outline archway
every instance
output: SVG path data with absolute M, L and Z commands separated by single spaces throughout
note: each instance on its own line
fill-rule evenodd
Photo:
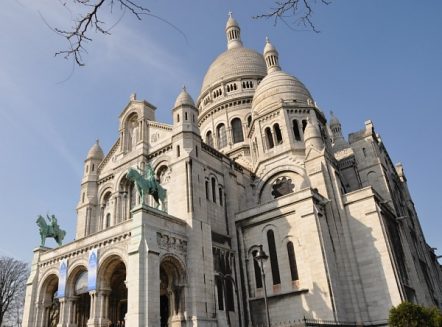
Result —
M 90 316 L 90 308 L 91 304 L 90 295 L 88 291 L 88 272 L 82 267 L 74 276 L 73 291 L 74 309 L 74 315 L 72 323 L 76 324 L 77 327 L 86 327 L 88 320 Z
M 43 305 L 39 308 L 41 309 L 41 317 L 42 326 L 52 327 L 56 327 L 59 321 L 60 311 L 60 304 L 57 295 L 58 284 L 59 278 L 54 274 L 47 277 L 45 281 L 42 285 L 40 293 L 40 303 Z
M 183 267 L 179 261 L 174 257 L 168 256 L 161 261 L 160 268 L 160 305 L 161 327 L 166 327 L 181 326 L 181 323 L 184 318 L 183 314 L 184 312 L 185 298 L 184 294 L 185 288 L 185 276 Z
M 101 301 L 104 301 L 106 309 L 101 318 L 103 321 L 107 321 L 109 326 L 125 326 L 125 321 L 127 310 L 127 298 L 126 275 L 126 267 L 121 258 L 115 255 L 105 260 L 100 268 L 99 275 L 100 286 L 99 293 L 102 296 Z

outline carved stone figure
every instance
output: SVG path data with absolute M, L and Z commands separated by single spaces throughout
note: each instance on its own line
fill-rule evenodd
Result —
M 161 210 L 167 212 L 166 195 L 166 189 L 164 189 L 156 179 L 154 171 L 150 164 L 146 164 L 146 178 L 136 170 L 132 168 L 129 168 L 127 176 L 128 179 L 134 181 L 141 198 L 141 203 L 145 205 L 144 195 L 147 194 L 152 195 L 156 203 L 155 209 L 159 209 L 158 208 L 161 202 Z
M 60 247 L 64 238 L 67 232 L 63 230 L 59 227 L 56 216 L 54 215 L 51 216 L 47 215 L 48 224 L 45 219 L 42 215 L 39 215 L 36 222 L 39 227 L 40 234 L 41 238 L 41 242 L 40 246 L 44 246 L 46 238 L 54 238 L 54 239 Z

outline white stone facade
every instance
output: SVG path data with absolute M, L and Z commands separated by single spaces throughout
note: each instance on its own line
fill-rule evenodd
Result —
M 264 294 L 262 276 L 254 256 L 260 244 L 269 256 L 264 268 L 271 322 L 276 323 L 299 320 L 305 317 L 320 320 L 364 322 L 385 321 L 392 306 L 406 300 L 429 306 L 442 306 L 442 284 L 441 271 L 433 250 L 426 244 L 401 165 L 393 165 L 380 137 L 369 120 L 361 131 L 351 134 L 347 141 L 342 135 L 339 120 L 333 115 L 328 125 L 324 114 L 316 105 L 310 93 L 300 81 L 280 69 L 277 49 L 267 40 L 263 55 L 242 46 L 239 24 L 230 16 L 226 28 L 228 47 L 211 65 L 206 75 L 196 105 L 184 88 L 172 109 L 173 125 L 155 121 L 155 107 L 146 101 L 140 101 L 133 95 L 119 117 L 119 138 L 106 156 L 97 142 L 90 150 L 85 161 L 77 212 L 76 241 L 54 249 L 36 248 L 27 287 L 23 326 L 81 327 L 86 326 L 254 326 L 265 323 Z M 148 163 L 152 166 L 161 185 L 167 190 L 167 212 L 153 209 L 154 201 L 150 196 L 145 199 L 148 205 L 142 205 L 135 185 L 125 177 L 129 168 L 144 169 Z M 96 283 L 90 286 L 89 255 L 95 249 L 98 255 Z M 60 270 L 62 260 L 68 263 L 63 297 Z

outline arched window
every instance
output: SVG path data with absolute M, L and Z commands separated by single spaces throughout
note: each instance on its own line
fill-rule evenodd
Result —
M 188 120 L 188 114 L 189 113 L 185 112 L 185 120 Z
M 211 146 L 213 147 L 213 136 L 212 131 L 208 131 L 206 134 L 206 143 Z
M 279 271 L 277 254 L 275 242 L 274 233 L 271 229 L 267 233 L 267 238 L 269 250 L 269 254 L 271 266 L 272 275 L 273 281 L 273 285 L 280 284 L 280 275 Z
M 227 147 L 227 142 L 226 129 L 224 124 L 222 123 L 218 125 L 217 129 L 218 147 L 220 149 L 225 147 L 226 145 Z
M 299 129 L 298 120 L 294 119 L 293 122 L 293 131 L 295 138 L 296 141 L 300 141 L 301 139 L 300 133 Z
M 212 194 L 212 199 L 215 204 L 216 202 L 216 181 L 214 177 L 211 178 Z
M 297 267 L 296 263 L 296 259 L 294 249 L 293 243 L 291 241 L 287 243 L 287 251 L 289 262 L 290 269 L 291 275 L 291 280 L 294 281 L 298 280 L 299 279 Z
M 243 142 L 244 140 L 242 126 L 241 120 L 238 118 L 236 118 L 231 121 L 231 125 L 233 138 L 233 143 Z
M 257 254 L 257 252 L 256 250 L 252 252 L 253 262 L 255 278 L 255 282 L 256 288 L 261 288 L 263 287 L 261 271 L 258 261 L 255 258 Z
M 267 145 L 268 149 L 270 149 L 274 147 L 273 134 L 272 136 L 271 130 L 268 126 L 265 130 L 266 139 L 267 141 Z
M 281 131 L 279 125 L 280 124 L 274 124 L 273 128 L 274 130 L 276 141 L 277 144 L 282 144 L 283 142 Z

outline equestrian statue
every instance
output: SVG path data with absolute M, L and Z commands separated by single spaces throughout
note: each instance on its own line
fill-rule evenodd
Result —
M 61 229 L 58 224 L 57 219 L 55 215 L 47 216 L 48 224 L 45 219 L 42 215 L 39 215 L 36 222 L 39 227 L 41 239 L 41 242 L 40 246 L 45 246 L 45 242 L 46 238 L 54 238 L 54 239 L 60 247 L 64 238 L 66 234 L 66 231 Z
M 162 187 L 155 177 L 154 171 L 151 165 L 147 163 L 144 178 L 143 174 L 132 168 L 129 168 L 127 176 L 128 179 L 134 181 L 141 199 L 141 204 L 144 205 L 145 203 L 145 194 L 152 195 L 156 203 L 155 208 L 157 210 L 161 202 L 161 210 L 167 213 L 167 203 L 166 198 L 167 194 L 167 190 Z

